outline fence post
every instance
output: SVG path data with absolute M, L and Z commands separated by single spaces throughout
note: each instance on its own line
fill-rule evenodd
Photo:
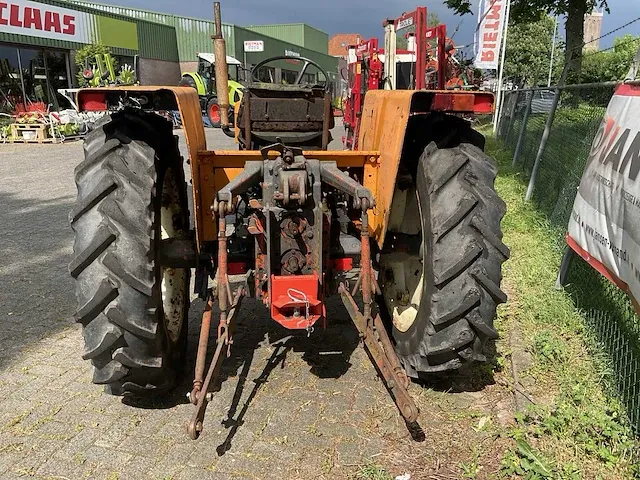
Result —
M 524 141 L 529 116 L 531 109 L 534 94 L 534 90 L 529 90 L 530 95 L 527 101 L 520 131 L 512 162 L 512 166 L 515 166 L 518 160 Z
M 545 150 L 546 146 L 554 120 L 556 110 L 558 105 L 561 92 L 560 86 L 557 86 L 554 98 L 540 143 L 532 171 L 525 198 L 526 201 L 530 201 L 533 193 L 535 183 L 541 160 Z
M 495 134 L 496 138 L 501 138 L 501 134 L 503 130 L 503 125 L 505 118 L 503 109 L 499 109 L 499 105 L 496 105 L 496 118 L 494 126 L 495 130 Z M 510 95 L 510 92 L 505 91 L 500 95 L 502 96 L 501 101 L 504 105 L 505 101 L 505 96 Z
M 555 289 L 561 290 L 565 287 L 568 273 L 570 267 L 575 256 L 574 252 L 572 248 L 567 245 L 561 262 L 561 263 L 556 281 Z
M 515 115 L 520 95 L 520 90 L 515 90 L 515 98 L 511 104 L 511 107 L 509 113 L 509 121 L 504 138 L 505 143 L 508 142 L 509 138 L 511 134 L 512 128 L 515 121 Z

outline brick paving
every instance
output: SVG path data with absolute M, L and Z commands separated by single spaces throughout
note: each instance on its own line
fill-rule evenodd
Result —
M 265 309 L 247 299 L 243 304 L 231 357 L 224 366 L 222 388 L 207 409 L 204 433 L 198 441 L 189 440 L 185 427 L 193 409 L 184 396 L 191 384 L 202 301 L 193 300 L 190 311 L 189 355 L 184 382 L 168 397 L 130 406 L 121 398 L 104 394 L 101 387 L 92 384 L 90 363 L 81 360 L 82 340 L 79 326 L 72 321 L 75 305 L 74 284 L 66 269 L 71 257 L 72 232 L 66 219 L 76 196 L 72 170 L 82 157 L 82 146 L 79 142 L 60 145 L 0 145 L 0 400 L 0 478 L 78 479 L 82 478 L 127 479 L 265 479 L 352 478 L 360 466 L 389 460 L 387 469 L 393 476 L 402 474 L 411 462 L 430 463 L 434 455 L 446 454 L 450 445 L 464 441 L 465 429 L 452 429 L 437 441 L 419 444 L 408 440 L 408 432 L 363 350 L 358 345 L 358 337 L 339 301 L 333 299 L 328 306 L 329 327 L 325 332 L 317 329 L 309 339 L 305 333 L 292 334 L 271 321 Z M 424 413 L 437 401 L 445 406 L 419 420 L 430 428 L 480 405 L 496 406 L 475 392 L 451 395 L 411 386 Z M 236 148 L 220 131 L 208 130 L 209 148 Z M 403 452 L 389 456 L 388 444 L 395 441 L 405 445 Z M 340 132 L 337 128 L 333 136 L 339 141 Z
M 72 232 L 66 219 L 76 196 L 72 170 L 82 157 L 82 146 L 79 142 L 60 145 L 0 145 L 0 320 L 0 477 L 141 479 L 146 478 L 313 478 L 333 472 L 344 472 L 366 462 L 382 448 L 380 439 L 363 437 L 356 424 L 366 421 L 367 411 L 388 398 L 365 355 L 357 346 L 357 336 L 340 305 L 334 302 L 330 306 L 331 327 L 325 332 L 318 331 L 310 338 L 292 334 L 272 323 L 260 305 L 244 302 L 232 355 L 225 367 L 222 388 L 208 408 L 202 438 L 191 442 L 185 431 L 192 408 L 183 396 L 190 386 L 202 302 L 194 299 L 190 312 L 189 360 L 184 381 L 171 397 L 146 405 L 126 405 L 121 398 L 105 395 L 100 386 L 92 385 L 90 364 L 81 360 L 82 342 L 79 326 L 72 323 L 75 304 L 74 287 L 66 267 L 71 258 Z M 219 131 L 208 130 L 209 139 L 224 148 L 233 147 Z M 389 428 L 396 428 L 397 416 L 388 403 Z

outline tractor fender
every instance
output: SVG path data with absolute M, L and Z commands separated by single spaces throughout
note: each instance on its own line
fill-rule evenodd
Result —
M 187 72 L 182 75 L 182 78 L 189 77 L 192 79 L 195 84 L 197 92 L 199 96 L 207 96 L 207 89 L 204 80 L 201 75 L 196 72 Z
M 229 94 L 230 104 L 234 105 L 242 100 L 243 96 L 243 85 L 238 82 L 231 80 L 228 81 L 229 90 Z M 238 97 L 238 102 L 234 101 L 236 93 Z
M 214 199 L 209 198 L 198 181 L 201 177 L 200 171 L 203 167 L 199 161 L 199 152 L 206 150 L 206 140 L 199 95 L 192 87 L 170 86 L 125 86 L 123 87 L 109 87 L 81 89 L 77 95 L 79 112 L 90 111 L 103 112 L 109 109 L 108 106 L 117 105 L 122 99 L 129 98 L 144 99 L 144 105 L 155 105 L 157 110 L 170 111 L 179 111 L 182 121 L 182 129 L 184 133 L 189 157 L 193 187 L 194 216 L 197 244 L 199 249 L 203 238 L 204 225 L 210 223 L 210 212 L 208 207 Z
M 371 235 L 381 249 L 383 245 L 389 224 L 392 203 L 400 164 L 403 156 L 405 144 L 410 145 L 417 138 L 407 138 L 414 134 L 408 132 L 409 119 L 414 116 L 427 115 L 434 111 L 446 114 L 475 113 L 489 114 L 493 112 L 493 94 L 487 92 L 459 91 L 371 90 L 366 93 L 362 110 L 360 125 L 358 129 L 358 150 L 380 152 L 380 160 L 375 169 L 375 174 L 364 176 L 364 185 L 373 192 L 376 203 L 376 208 L 368 212 Z

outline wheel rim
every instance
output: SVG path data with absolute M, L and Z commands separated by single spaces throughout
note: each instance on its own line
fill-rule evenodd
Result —
M 421 299 L 424 288 L 425 270 L 424 259 L 426 255 L 426 247 L 424 229 L 420 227 L 421 237 L 421 244 L 418 255 L 401 252 L 394 252 L 386 254 L 380 256 L 380 260 L 382 280 L 382 293 L 386 306 L 395 328 L 402 333 L 407 332 L 416 321 L 420 307 Z M 419 196 L 417 189 L 414 197 L 417 204 L 418 219 L 422 219 L 422 214 Z M 419 261 L 421 267 L 415 267 Z M 405 208 L 408 217 L 409 210 Z M 406 200 L 410 200 L 408 193 Z
M 220 121 L 220 110 L 218 105 L 213 103 L 210 107 L 209 112 L 210 118 L 213 124 L 214 123 L 219 123 Z
M 187 269 L 163 267 L 161 274 L 161 289 L 164 325 L 169 338 L 174 344 L 179 339 L 182 329 L 187 299 L 187 284 L 188 274 Z M 180 192 L 173 172 L 169 169 L 165 174 L 162 189 L 162 200 L 160 214 L 161 239 L 184 238 L 185 234 L 184 226 L 180 220 L 183 214 L 180 199 Z

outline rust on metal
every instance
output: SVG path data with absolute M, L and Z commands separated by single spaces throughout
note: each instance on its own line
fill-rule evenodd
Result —
M 230 125 L 228 115 L 229 105 L 228 72 L 226 58 L 226 47 L 225 40 L 222 33 L 222 26 L 220 8 L 220 2 L 214 2 L 214 13 L 215 33 L 212 37 L 213 41 L 215 64 L 214 66 L 215 70 L 216 92 L 217 100 L 220 107 L 221 125 L 224 129 Z
M 252 148 L 251 121 L 251 110 L 250 106 L 251 102 L 250 100 L 251 94 L 249 90 L 243 95 L 243 105 L 244 127 L 244 139 L 245 150 L 249 150 Z M 239 120 L 238 115 L 237 117 L 237 124 Z
M 372 272 L 370 250 L 370 244 L 368 222 L 368 216 L 367 214 L 369 207 L 367 199 L 362 199 L 362 214 L 361 237 L 361 268 L 360 272 L 361 278 L 361 287 L 365 320 L 369 322 L 371 318 L 372 288 Z
M 210 331 L 213 303 L 213 295 L 209 294 L 206 307 L 202 317 L 202 320 L 197 353 L 194 379 L 192 392 L 189 396 L 189 400 L 195 405 L 198 401 L 198 397 L 203 385 L 207 350 Z
M 403 377 L 397 374 L 396 369 L 399 361 L 394 351 L 388 351 L 384 346 L 391 343 L 384 327 L 374 329 L 372 322 L 368 322 L 364 315 L 360 312 L 355 301 L 342 283 L 338 290 L 344 305 L 359 332 L 360 336 L 380 375 L 393 397 L 399 411 L 406 421 L 412 423 L 417 421 L 419 411 L 407 389 L 408 383 Z
M 329 93 L 325 93 L 324 100 L 323 122 L 322 139 L 322 150 L 327 150 L 329 142 L 329 133 L 331 126 L 331 112 L 332 107 L 331 104 L 331 96 Z M 328 79 L 325 80 L 328 81 Z
M 301 153 L 307 158 L 323 161 L 336 161 L 338 168 L 362 168 L 369 164 L 377 164 L 381 156 L 380 151 L 343 151 L 339 150 L 331 151 L 305 150 Z M 259 151 L 216 150 L 212 151 L 201 151 L 198 153 L 201 164 L 211 165 L 215 168 L 243 168 L 246 161 L 259 160 L 263 160 L 263 154 Z M 270 151 L 266 157 L 270 159 L 275 159 L 281 153 L 276 151 Z
M 198 438 L 203 429 L 203 423 L 206 407 L 209 401 L 208 397 L 210 388 L 216 384 L 221 368 L 223 359 L 226 357 L 222 355 L 223 348 L 227 347 L 227 357 L 229 347 L 232 342 L 232 334 L 235 321 L 236 313 L 239 309 L 243 297 L 245 293 L 243 288 L 239 287 L 236 291 L 227 321 L 219 330 L 215 352 L 197 399 L 195 410 L 188 425 L 188 434 L 194 440 Z
M 369 224 L 373 239 L 382 247 L 387 228 L 388 219 L 404 142 L 405 133 L 411 112 L 412 98 L 416 92 L 407 90 L 372 90 L 367 93 L 363 107 L 358 140 L 359 150 L 379 151 L 382 161 L 376 170 L 366 168 L 362 184 L 373 192 L 377 205 L 375 211 L 369 211 Z

